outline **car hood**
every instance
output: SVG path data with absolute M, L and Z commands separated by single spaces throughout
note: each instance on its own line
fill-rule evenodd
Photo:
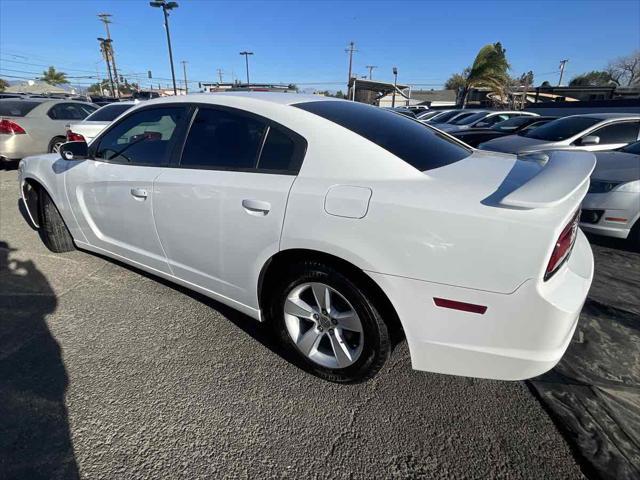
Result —
M 627 182 L 640 180 L 640 155 L 636 155 L 622 152 L 601 152 L 596 154 L 597 164 L 595 169 L 592 175 L 592 179 L 622 182 Z
M 555 143 L 537 139 L 516 135 L 509 135 L 499 138 L 490 140 L 481 144 L 479 149 L 515 154 L 524 151 L 534 151 L 547 149 L 551 149 L 557 146 Z

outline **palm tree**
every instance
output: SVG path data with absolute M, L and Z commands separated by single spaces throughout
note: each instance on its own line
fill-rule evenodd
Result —
M 69 82 L 66 77 L 66 73 L 62 72 L 58 72 L 53 66 L 50 66 L 47 71 L 43 71 L 43 75 L 40 79 L 51 85 L 57 85 L 70 83 Z
M 480 49 L 471 68 L 468 71 L 462 94 L 462 106 L 465 107 L 469 93 L 472 87 L 490 87 L 503 98 L 505 97 L 507 88 L 510 80 L 508 73 L 510 66 L 506 58 L 506 52 L 499 41 L 496 43 L 486 45 Z

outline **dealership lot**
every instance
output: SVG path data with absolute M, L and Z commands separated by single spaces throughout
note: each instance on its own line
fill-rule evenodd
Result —
M 394 477 L 481 477 L 505 475 L 515 478 L 543 477 L 548 478 L 578 478 L 582 475 L 567 443 L 524 383 L 479 380 L 411 371 L 407 348 L 401 344 L 380 376 L 366 384 L 345 387 L 326 383 L 306 374 L 284 358 L 266 328 L 218 304 L 108 260 L 81 252 L 59 255 L 48 252 L 18 212 L 16 171 L 1 172 L 0 225 L 1 256 L 0 299 L 0 417 L 4 434 L 0 443 L 0 468 L 18 477 L 35 463 L 46 478 L 72 478 L 77 471 L 85 478 L 190 477 L 201 475 L 287 477 L 327 475 L 335 478 Z

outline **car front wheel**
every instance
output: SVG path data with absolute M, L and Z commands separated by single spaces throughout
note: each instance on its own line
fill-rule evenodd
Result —
M 39 232 L 43 242 L 47 248 L 53 252 L 58 253 L 66 252 L 74 250 L 75 246 L 71 235 L 64 221 L 52 199 L 44 189 L 40 189 L 38 193 L 39 211 L 39 221 L 40 225 Z
M 390 354 L 391 347 L 388 330 L 369 292 L 333 266 L 314 261 L 307 261 L 293 265 L 281 280 L 273 293 L 270 310 L 275 327 L 283 344 L 298 358 L 305 369 L 325 380 L 341 383 L 352 383 L 364 381 L 374 376 L 382 367 Z

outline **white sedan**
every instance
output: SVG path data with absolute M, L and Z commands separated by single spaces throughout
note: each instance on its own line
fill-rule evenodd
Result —
M 581 226 L 586 232 L 622 239 L 628 239 L 633 247 L 640 249 L 640 140 L 616 151 L 597 153 L 597 165 L 592 175 L 589 191 L 582 205 Z
M 259 321 L 270 321 L 283 343 L 310 372 L 333 382 L 356 382 L 372 377 L 384 364 L 399 333 L 406 336 L 414 369 L 477 377 L 517 380 L 541 374 L 556 365 L 570 342 L 593 276 L 593 258 L 588 242 L 577 227 L 580 204 L 586 193 L 595 161 L 591 152 L 557 152 L 543 165 L 504 154 L 475 151 L 451 137 L 410 118 L 360 103 L 315 96 L 243 92 L 158 99 L 133 107 L 87 145 L 83 142 L 65 143 L 62 154 L 31 157 L 20 162 L 22 198 L 47 247 L 56 252 L 79 248 L 118 259 L 220 301 Z
M 139 101 L 134 101 L 114 102 L 101 107 L 90 115 L 80 122 L 68 125 L 67 136 L 67 141 L 84 141 L 89 143 L 104 129 L 114 120 L 133 106 L 139 103 Z

